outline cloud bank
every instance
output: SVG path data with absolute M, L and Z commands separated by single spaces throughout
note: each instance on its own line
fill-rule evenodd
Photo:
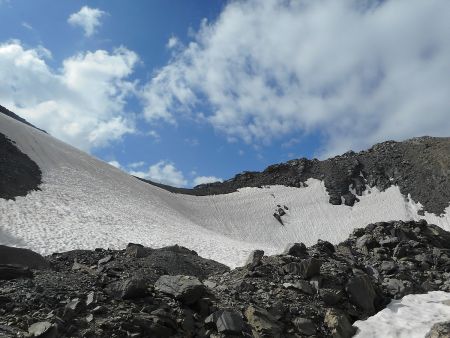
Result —
M 51 57 L 51 53 L 42 47 L 27 50 L 18 40 L 0 44 L 0 102 L 32 123 L 45 129 L 52 135 L 81 149 L 89 151 L 93 148 L 105 146 L 111 141 L 120 139 L 124 134 L 134 132 L 135 128 L 133 115 L 127 114 L 125 109 L 127 98 L 135 92 L 135 84 L 127 80 L 138 60 L 138 56 L 133 52 L 124 48 L 119 48 L 111 52 L 100 50 L 78 54 L 63 61 L 61 69 L 55 70 L 48 66 L 47 61 Z
M 142 95 L 145 106 L 144 113 L 148 121 L 162 120 L 174 123 L 180 115 L 200 115 L 230 139 L 241 139 L 248 143 L 267 143 L 274 139 L 293 134 L 321 133 L 326 139 L 322 154 L 330 155 L 353 148 L 357 150 L 386 139 L 400 139 L 422 135 L 448 135 L 450 131 L 450 106 L 447 101 L 450 90 L 450 45 L 449 41 L 450 23 L 450 2 L 446 0 L 389 0 L 385 1 L 327 0 L 308 1 L 304 0 L 231 1 L 223 11 L 217 21 L 203 23 L 194 40 L 179 51 L 167 65 L 161 69 L 147 85 Z

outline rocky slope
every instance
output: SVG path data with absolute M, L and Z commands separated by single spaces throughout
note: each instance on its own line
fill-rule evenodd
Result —
M 421 137 L 399 142 L 390 141 L 377 144 L 368 150 L 357 153 L 351 151 L 339 156 L 322 161 L 315 159 L 311 160 L 304 158 L 293 160 L 283 163 L 270 166 L 261 172 L 244 172 L 227 181 L 201 185 L 191 189 L 179 189 L 147 181 L 172 192 L 196 195 L 202 195 L 223 194 L 233 192 L 242 187 L 260 187 L 268 185 L 282 185 L 296 187 L 303 187 L 309 178 L 313 178 L 323 180 L 329 194 L 331 204 L 338 205 L 343 203 L 351 206 L 358 201 L 358 198 L 367 187 L 376 187 L 382 191 L 393 185 L 398 185 L 404 197 L 410 195 L 415 202 L 419 202 L 424 206 L 423 210 L 440 216 L 450 204 L 450 138 Z
M 125 250 L 117 251 L 98 249 L 94 251 L 74 251 L 54 254 L 46 258 L 48 266 L 29 251 L 21 253 L 21 261 L 16 263 L 7 246 L 0 248 L 0 335 L 7 337 L 289 337 L 351 337 L 356 331 L 351 325 L 355 320 L 366 318 L 384 308 L 392 298 L 399 298 L 410 293 L 422 293 L 433 290 L 450 291 L 450 233 L 421 221 L 368 224 L 366 228 L 356 229 L 348 239 L 336 246 L 322 240 L 308 249 L 300 243 L 289 246 L 284 254 L 266 257 L 262 251 L 253 252 L 246 266 L 231 271 L 221 264 L 200 258 L 195 252 L 176 246 L 157 250 L 131 244 Z M 27 258 L 32 268 L 27 268 Z
M 39 189 L 39 186 L 42 182 L 42 174 L 38 165 L 16 147 L 13 142 L 0 132 L 0 198 L 7 199 L 13 199 L 18 196 L 26 196 L 30 191 Z

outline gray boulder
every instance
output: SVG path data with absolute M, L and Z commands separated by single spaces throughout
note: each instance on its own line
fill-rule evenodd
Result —
M 246 264 L 250 269 L 254 269 L 256 267 L 261 264 L 261 261 L 264 255 L 264 251 L 262 250 L 255 250 L 251 252 L 247 260 Z
M 446 322 L 438 323 L 433 325 L 430 331 L 426 334 L 425 338 L 446 338 L 450 337 L 450 320 Z
M 294 262 L 287 264 L 283 267 L 286 272 L 292 274 L 298 275 L 306 279 L 320 274 L 320 269 L 322 262 L 315 258 L 308 258 L 310 259 L 305 259 L 300 262 Z
M 107 293 L 115 298 L 122 299 L 134 299 L 146 296 L 147 290 L 147 283 L 143 278 L 139 277 L 133 277 L 127 279 L 115 282 L 109 285 L 106 289 Z
M 143 258 L 149 255 L 147 251 L 143 246 L 139 244 L 130 243 L 127 245 L 126 252 L 127 256 L 137 258 Z
M 280 338 L 282 333 L 283 329 L 274 317 L 264 309 L 254 306 L 249 306 L 244 313 L 246 318 L 252 329 L 254 337 Z
M 306 255 L 307 255 L 307 249 L 305 245 L 306 244 L 300 243 L 290 243 L 292 244 L 288 244 L 283 253 L 283 254 L 298 257 L 302 257 Z
M 374 304 L 376 297 L 376 293 L 370 279 L 365 273 L 359 272 L 354 276 L 350 278 L 346 286 L 346 290 L 352 303 L 358 306 L 362 309 L 369 314 L 375 313 L 375 308 Z
M 155 286 L 158 289 L 163 293 L 170 295 L 188 305 L 195 303 L 198 300 L 205 294 L 206 288 L 196 277 L 179 275 L 175 276 L 163 275 L 156 281 Z
M 58 337 L 57 327 L 49 322 L 38 322 L 31 325 L 28 330 L 28 335 L 29 337 L 50 338 L 54 338 Z
M 331 337 L 336 338 L 351 338 L 356 332 L 356 328 L 353 327 L 345 314 L 337 310 L 333 309 L 328 309 L 325 315 L 324 322 L 331 332 Z
M 219 310 L 209 316 L 205 320 L 205 325 L 212 328 L 216 329 L 219 333 L 224 334 L 238 335 L 244 330 L 245 326 L 242 316 L 240 313 L 234 310 Z
M 315 335 L 317 331 L 317 330 L 316 326 L 312 320 L 306 318 L 298 317 L 293 320 L 293 323 L 297 331 L 301 334 L 307 336 Z

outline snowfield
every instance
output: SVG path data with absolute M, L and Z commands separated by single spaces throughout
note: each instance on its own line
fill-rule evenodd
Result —
M 311 179 L 306 188 L 293 188 L 281 186 L 274 186 L 263 188 L 244 188 L 232 194 L 201 197 L 175 194 L 145 183 L 50 136 L 4 115 L 0 115 L 0 132 L 15 142 L 18 147 L 38 164 L 43 172 L 42 191 L 35 191 L 14 201 L 0 200 L 0 243 L 29 248 L 44 254 L 75 249 L 92 249 L 97 247 L 124 248 L 128 242 L 140 243 L 153 248 L 176 244 L 182 245 L 197 251 L 201 256 L 213 259 L 233 267 L 244 264 L 249 252 L 254 249 L 264 249 L 268 255 L 280 252 L 290 242 L 303 242 L 308 245 L 314 244 L 319 238 L 334 243 L 344 240 L 354 228 L 378 221 L 407 220 L 425 218 L 449 231 L 450 223 L 449 211 L 443 217 L 427 214 L 422 218 L 416 213 L 421 207 L 403 196 L 397 187 L 392 187 L 383 192 L 373 189 L 367 192 L 354 207 L 330 205 L 323 182 Z M 283 226 L 272 216 L 278 205 L 288 207 Z
M 393 300 L 388 307 L 380 312 L 364 321 L 358 321 L 353 324 L 360 329 L 355 337 L 356 338 L 424 338 L 434 324 L 450 320 L 450 293 L 439 291 L 435 291 L 427 294 L 415 295 L 408 295 L 399 300 Z

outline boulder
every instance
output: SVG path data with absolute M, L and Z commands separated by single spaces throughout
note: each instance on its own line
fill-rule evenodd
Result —
M 262 250 L 255 250 L 251 252 L 247 260 L 246 264 L 250 269 L 254 269 L 256 267 L 261 264 L 261 261 L 264 255 L 264 251 Z
M 292 244 L 288 244 L 288 245 L 284 251 L 283 254 L 298 257 L 303 257 L 308 254 L 307 251 L 305 244 L 301 243 L 290 243 Z
M 245 326 L 242 316 L 239 312 L 232 310 L 221 310 L 215 313 L 215 325 L 218 332 L 222 334 L 234 334 L 238 335 L 244 330 Z
M 286 264 L 283 268 L 288 273 L 298 275 L 304 278 L 310 278 L 320 274 L 320 269 L 322 262 L 315 258 L 308 258 L 310 259 L 305 259 L 299 262 L 294 262 Z
M 158 309 L 149 314 L 143 313 L 136 314 L 130 322 L 135 326 L 139 327 L 144 335 L 142 337 L 169 337 L 173 335 L 177 330 L 177 326 L 176 322 L 172 316 L 161 309 Z
M 433 325 L 429 332 L 426 334 L 425 338 L 446 338 L 450 337 L 450 320 L 446 322 L 438 323 Z
M 50 338 L 54 338 L 58 337 L 57 327 L 49 322 L 38 322 L 31 325 L 28 330 L 29 337 Z
M 15 265 L 19 265 L 24 266 L 35 270 L 50 269 L 50 264 L 44 257 L 39 254 L 28 249 L 18 248 L 0 245 L 0 264 Z
M 345 314 L 337 310 L 333 309 L 328 309 L 325 315 L 324 322 L 331 332 L 333 338 L 351 338 L 356 332 L 356 328 L 353 327 Z
M 311 320 L 306 318 L 298 317 L 292 321 L 297 331 L 301 334 L 307 336 L 315 335 L 317 331 L 317 329 L 315 323 Z
M 325 304 L 333 306 L 340 302 L 342 300 L 343 296 L 342 292 L 340 290 L 332 289 L 320 289 L 319 292 L 320 297 L 321 297 Z
M 205 294 L 206 288 L 196 277 L 179 275 L 175 276 L 163 275 L 156 281 L 155 286 L 160 292 L 170 295 L 184 303 L 188 305 L 195 303 L 198 300 Z
M 130 257 L 137 258 L 143 258 L 149 255 L 147 251 L 143 246 L 139 244 L 129 243 L 127 246 L 126 251 L 126 255 Z
M 280 338 L 282 333 L 283 329 L 273 316 L 264 309 L 254 306 L 249 306 L 246 310 L 244 314 L 248 322 L 252 328 L 253 333 L 254 337 L 259 338 Z
M 369 314 L 375 313 L 375 308 L 374 304 L 376 297 L 376 293 L 370 279 L 367 275 L 362 272 L 357 273 L 357 274 L 350 278 L 346 286 L 346 290 L 349 296 L 351 302 L 361 308 Z
M 109 294 L 115 298 L 122 299 L 134 299 L 146 296 L 147 290 L 147 283 L 143 278 L 139 277 L 133 277 L 127 279 L 118 281 L 111 284 L 107 286 L 106 290 L 108 294 Z

